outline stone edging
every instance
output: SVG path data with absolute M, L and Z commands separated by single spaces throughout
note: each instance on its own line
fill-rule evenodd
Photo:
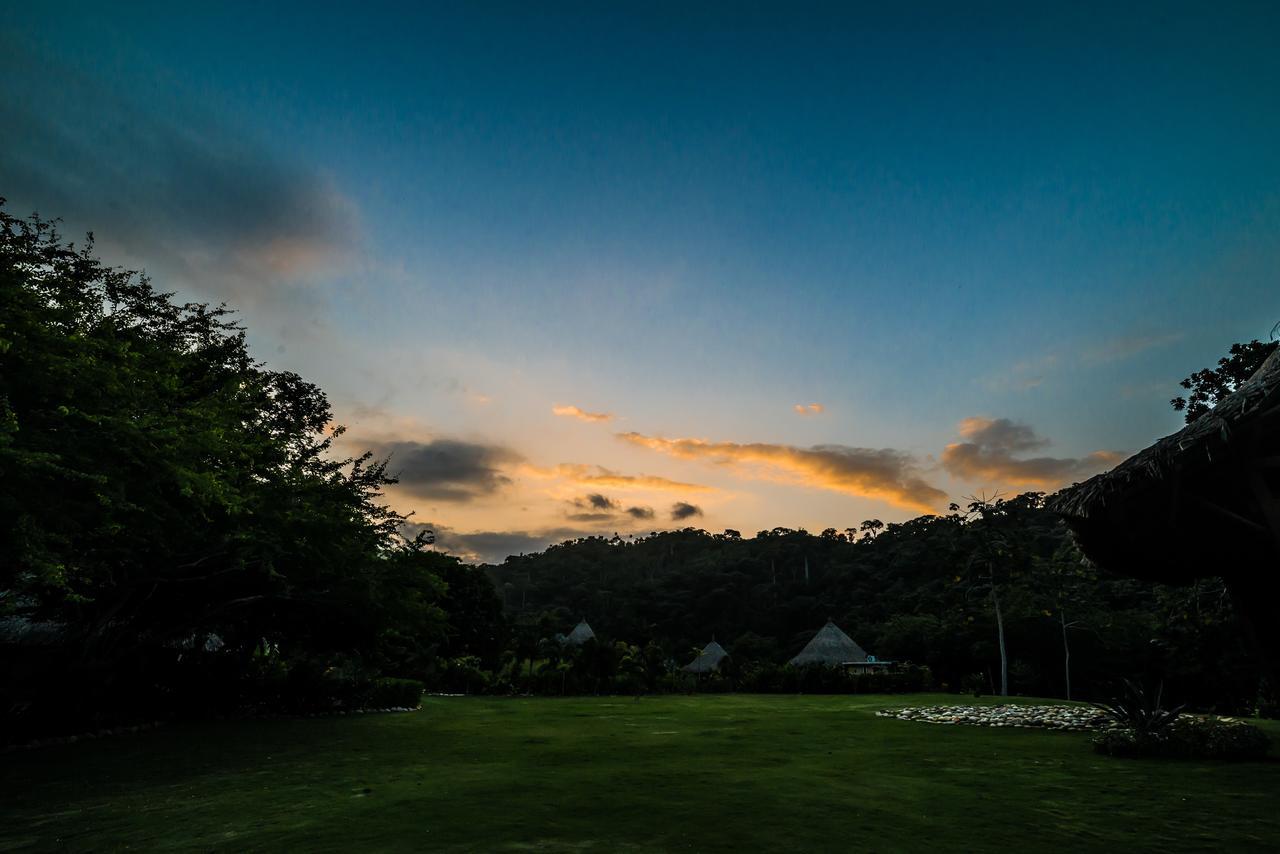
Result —
M 1108 728 L 1111 722 L 1101 711 L 1088 706 L 1003 704 L 999 705 L 967 705 L 893 708 L 877 711 L 876 716 L 943 725 L 963 725 L 993 727 L 1034 728 L 1065 731 L 1092 731 Z

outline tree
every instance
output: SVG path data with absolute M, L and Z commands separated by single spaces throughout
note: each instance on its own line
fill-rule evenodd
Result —
M 1036 570 L 1034 593 L 1044 601 L 1043 613 L 1055 621 L 1061 637 L 1065 699 L 1072 700 L 1070 631 L 1088 627 L 1097 609 L 1096 596 L 1098 581 L 1096 572 L 1086 564 L 1074 543 L 1069 541 L 1063 543 L 1048 560 L 1034 560 L 1033 565 Z
M 53 224 L 35 217 L 21 221 L 0 210 L 0 614 L 57 639 L 40 647 L 45 666 L 28 671 L 32 681 L 5 680 L 5 692 L 58 706 L 49 691 L 58 684 L 76 686 L 75 707 L 152 702 L 156 684 L 172 685 L 195 657 L 182 651 L 216 645 L 222 673 L 243 674 L 264 645 L 292 657 L 344 654 L 370 661 L 397 626 L 429 646 L 440 587 L 413 555 L 424 545 L 397 535 L 404 520 L 380 502 L 386 466 L 367 454 L 351 457 L 337 453 L 340 435 L 324 393 L 294 373 L 270 370 L 249 354 L 243 330 L 225 307 L 175 301 L 139 274 L 105 267 L 93 256 L 92 239 L 82 250 L 62 240 Z
M 1027 540 L 1031 533 L 1026 518 L 1036 514 L 1043 506 L 1043 496 L 1038 493 L 1025 493 L 1008 501 L 995 496 L 991 499 L 974 497 L 969 500 L 965 529 L 970 543 L 965 575 L 969 577 L 971 588 L 985 591 L 989 597 L 996 622 L 998 647 L 1000 659 L 1000 694 L 1007 697 L 1009 666 L 1006 626 L 1008 607 L 1003 595 L 1009 591 L 1023 592 L 1015 587 L 1015 581 L 1028 569 L 1032 550 Z
M 884 523 L 877 519 L 865 520 L 859 525 L 859 531 L 863 540 L 874 539 L 884 528 Z
M 1180 385 L 1191 392 L 1188 397 L 1176 396 L 1170 402 L 1175 410 L 1184 412 L 1186 423 L 1190 423 L 1209 411 L 1224 397 L 1228 395 L 1256 372 L 1280 343 L 1275 341 L 1264 343 L 1254 340 L 1247 343 L 1232 344 L 1226 357 L 1219 359 L 1217 368 L 1206 368 L 1196 372 L 1181 381 Z

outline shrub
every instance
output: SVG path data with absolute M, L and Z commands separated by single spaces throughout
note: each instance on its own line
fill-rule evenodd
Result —
M 1093 737 L 1092 742 L 1095 752 L 1109 756 L 1130 758 L 1162 755 L 1163 746 L 1159 737 L 1145 736 L 1130 728 L 1117 726 L 1098 733 Z
M 1178 719 L 1185 706 L 1181 705 L 1167 710 L 1162 706 L 1163 684 L 1151 695 L 1139 684 L 1125 679 L 1125 696 L 1108 702 L 1092 704 L 1122 728 L 1133 730 L 1140 740 L 1164 735 Z
M 1234 760 L 1262 759 L 1269 749 L 1269 739 L 1258 727 L 1236 719 L 1208 717 L 1203 718 L 1184 716 L 1171 727 L 1170 740 L 1180 754 L 1195 758 Z
M 482 668 L 479 658 L 474 656 L 462 656 L 448 660 L 444 676 L 444 683 L 447 689 L 454 693 L 479 694 L 485 693 L 493 679 L 493 674 Z
M 922 691 L 931 687 L 933 683 L 932 671 L 928 667 L 906 663 L 889 669 L 866 673 L 854 673 L 842 668 L 817 665 L 798 667 L 761 663 L 744 667 L 737 683 L 739 690 L 752 693 L 816 693 L 839 694 L 906 693 Z
M 1255 760 L 1264 758 L 1269 747 L 1269 739 L 1259 728 L 1243 721 L 1225 718 L 1183 716 L 1159 732 L 1144 732 L 1131 727 L 1118 726 L 1099 733 L 1093 739 L 1094 750 L 1100 753 L 1118 757 L 1158 757 L 1196 759 Z
M 366 708 L 417 708 L 420 704 L 425 685 L 419 680 L 385 677 L 372 680 L 364 704 Z

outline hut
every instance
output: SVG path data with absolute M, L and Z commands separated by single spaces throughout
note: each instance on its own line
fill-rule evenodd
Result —
M 1280 352 L 1278 348 L 1247 381 L 1186 427 L 1127 459 L 1110 471 L 1058 492 L 1047 504 L 1067 522 L 1084 554 L 1099 566 L 1113 572 L 1166 583 L 1180 583 L 1206 576 L 1220 576 L 1228 583 L 1237 611 L 1251 628 L 1274 686 L 1280 673 L 1280 621 L 1276 620 L 1280 591 Z
M 564 644 L 570 646 L 580 646 L 590 640 L 596 640 L 596 635 L 585 619 L 581 620 L 564 640 Z
M 683 671 L 694 674 L 705 674 L 719 671 L 724 660 L 729 657 L 727 651 L 713 639 L 691 662 L 681 668 Z
M 855 663 L 862 663 L 868 660 L 867 653 L 832 621 L 828 621 L 815 635 L 799 654 L 792 658 L 788 663 L 793 666 L 816 664 L 831 666 L 840 666 Z

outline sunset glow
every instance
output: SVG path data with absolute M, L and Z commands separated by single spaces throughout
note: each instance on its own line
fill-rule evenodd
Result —
M 959 14 L 943 3 L 924 16 L 877 7 L 796 15 L 743 11 L 729 32 L 710 9 L 670 17 L 513 8 L 498 17 L 468 6 L 356 18 L 335 7 L 293 12 L 84 7 L 73 17 L 13 6 L 4 12 L 1 185 L 11 212 L 59 215 L 69 236 L 91 229 L 110 262 L 146 268 L 164 290 L 237 308 L 262 359 L 315 381 L 332 399 L 344 454 L 371 450 L 399 476 L 387 500 L 438 532 L 438 548 L 491 562 L 565 538 L 679 527 L 818 530 L 939 512 L 970 494 L 1054 489 L 1104 470 L 1178 426 L 1177 380 L 1216 358 L 1228 342 L 1264 337 L 1280 312 L 1280 160 L 1277 51 L 1257 28 L 1219 39 L 1231 16 L 1188 16 L 1153 35 L 1143 14 L 1118 12 L 1102 26 L 1087 13 L 1014 7 Z M 1124 49 L 1139 31 L 1147 41 L 1140 55 Z

